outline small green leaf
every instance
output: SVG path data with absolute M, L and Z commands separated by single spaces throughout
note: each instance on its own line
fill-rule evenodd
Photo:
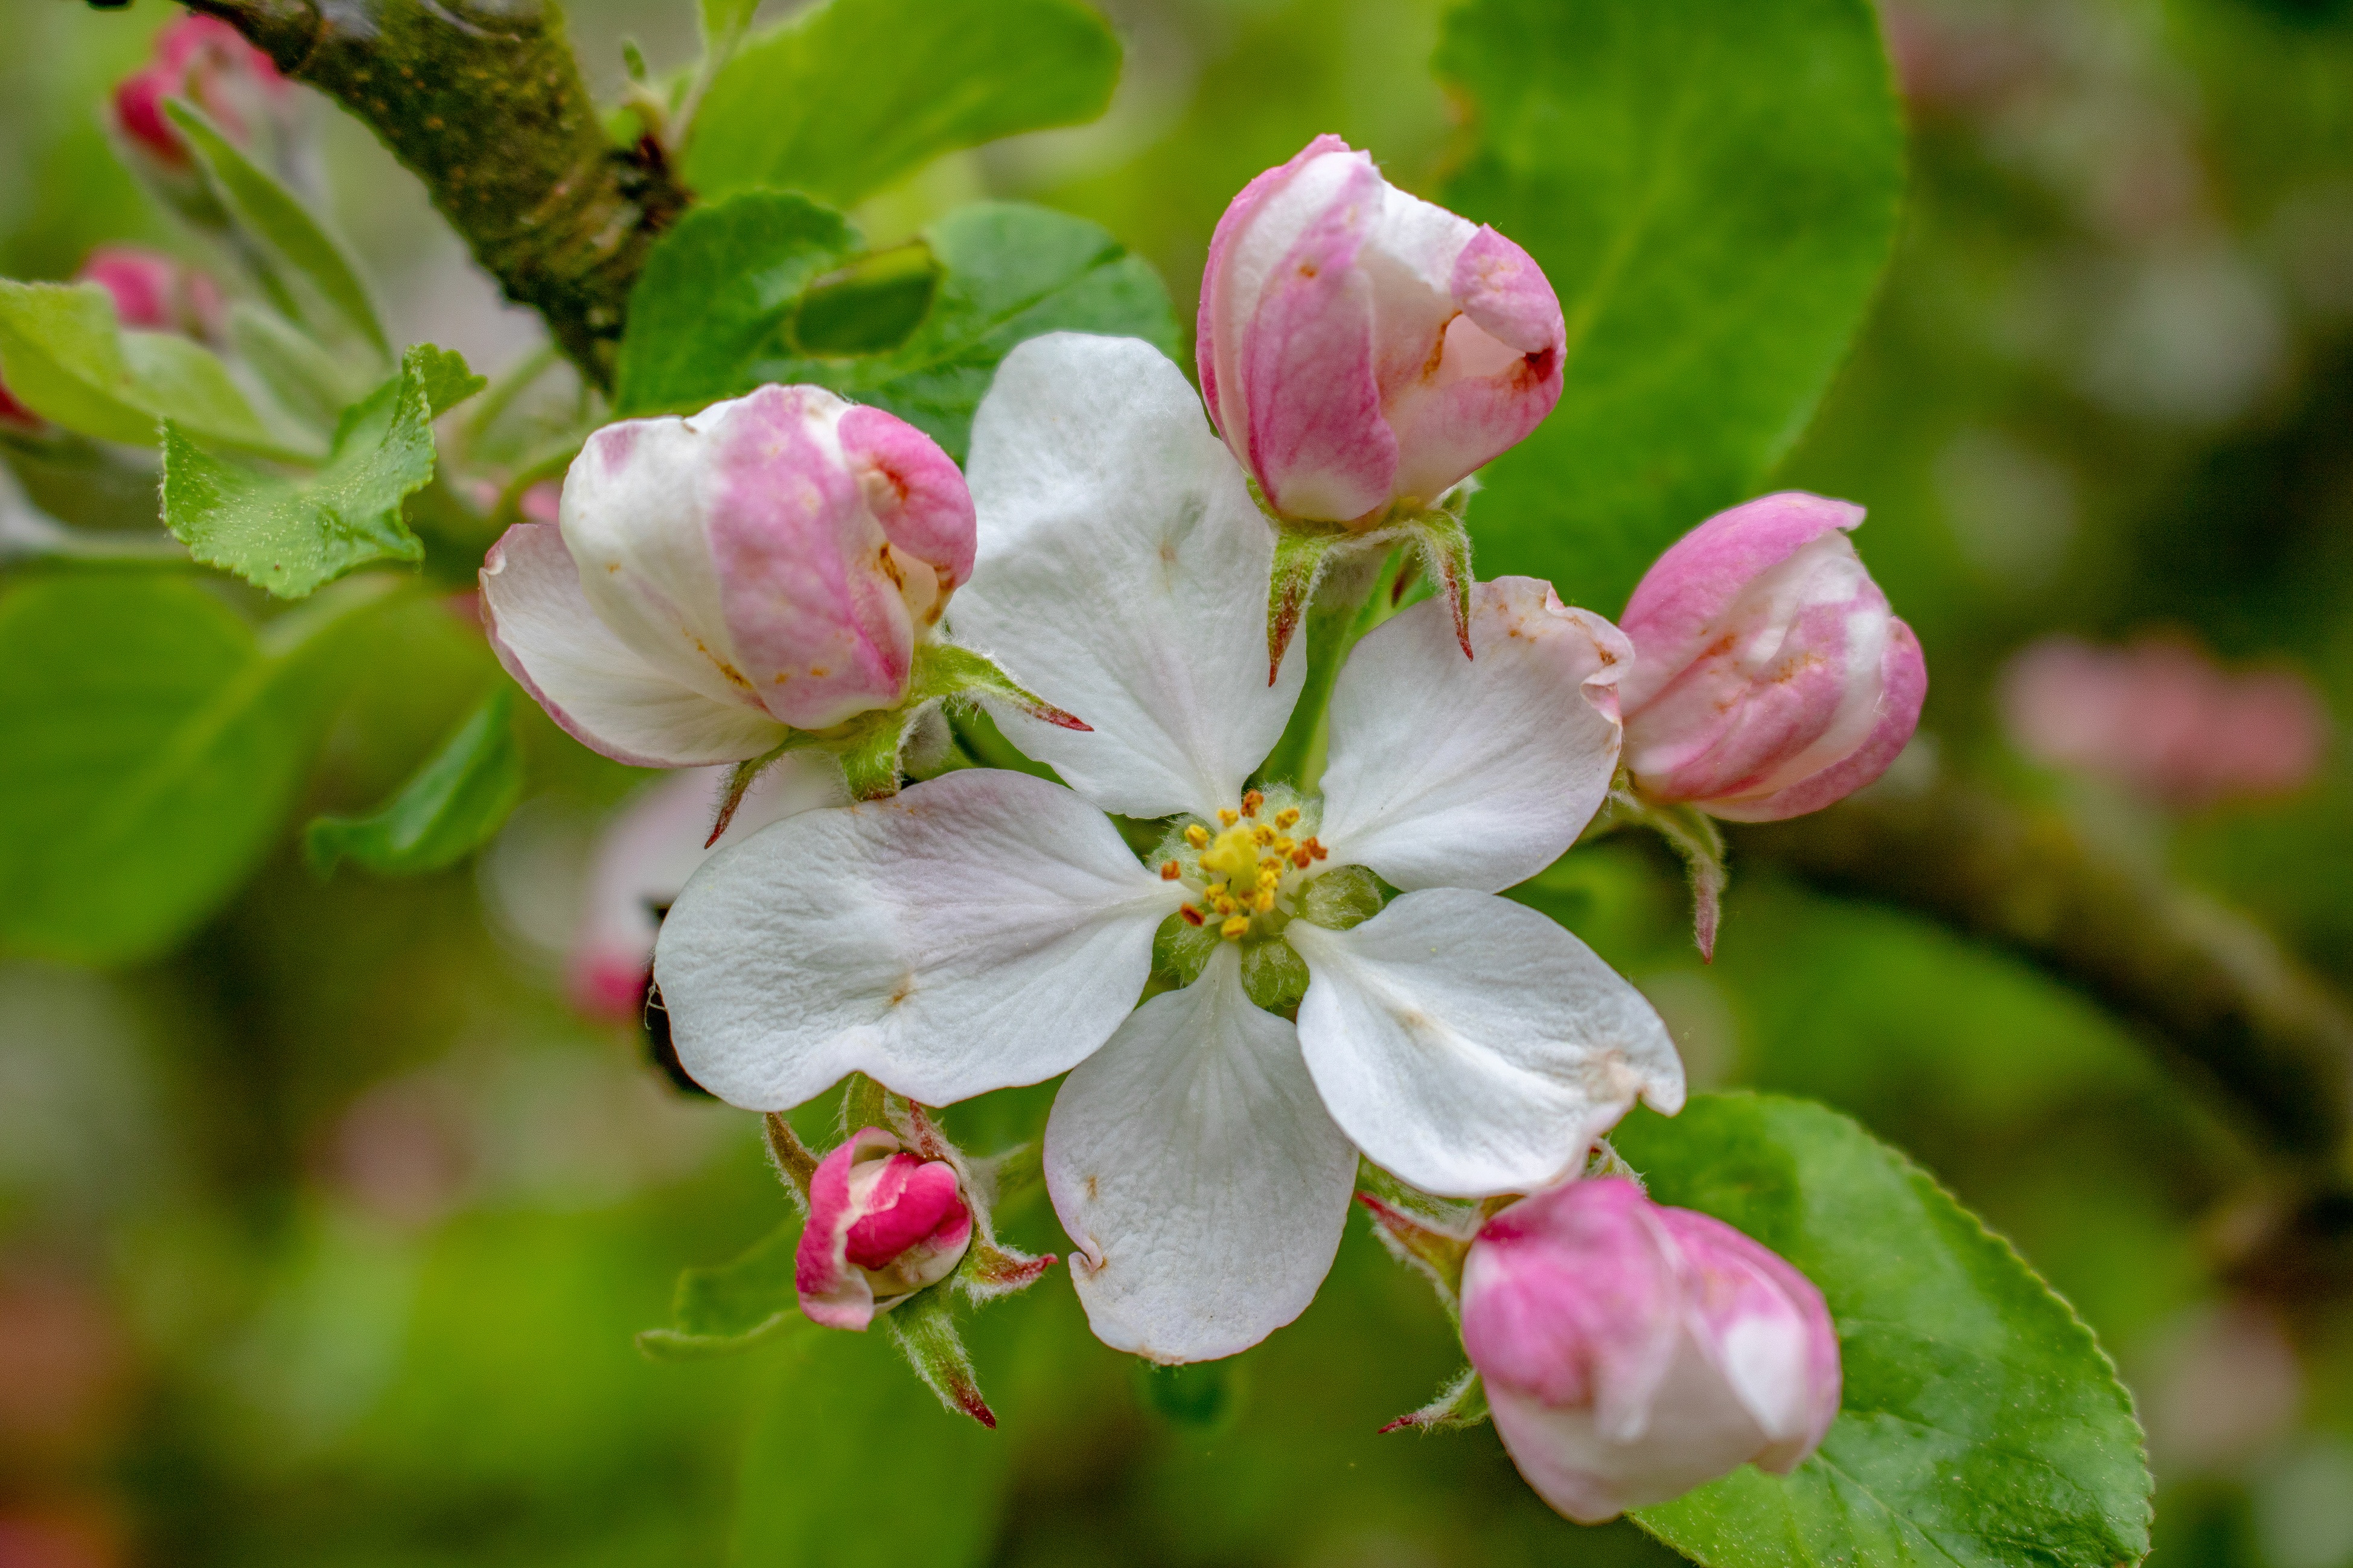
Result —
M 795 189 L 845 207 L 944 153 L 1015 133 L 1092 120 L 1105 109 L 1119 73 L 1120 46 L 1100 16 L 1079 0 L 829 0 L 740 48 L 716 76 L 698 114 L 683 165 L 687 184 L 711 197 L 758 186 Z
M 796 1328 L 809 1326 L 799 1311 L 795 1278 L 795 1257 L 802 1224 L 797 1219 L 786 1224 L 727 1265 L 683 1270 L 679 1279 L 673 1301 L 673 1327 L 641 1331 L 636 1339 L 640 1351 L 657 1360 L 687 1360 L 733 1354 L 783 1337 Z
M 1863 315 L 1894 241 L 1903 180 L 1903 133 L 1874 8 L 1864 0 L 1472 0 L 1448 16 L 1436 65 L 1471 104 L 1476 146 L 1441 193 L 1446 205 L 1522 244 L 1546 271 L 1566 311 L 1565 386 L 1559 406 L 1533 437 L 1490 465 L 1471 516 L 1484 574 L 1550 577 L 1577 603 L 1614 609 L 1659 551 L 1709 515 L 1752 494 L 1805 426 Z
M 364 643 L 359 636 L 391 584 L 357 580 L 274 622 L 261 637 L 217 596 L 188 575 L 76 573 L 20 583 L 0 605 L 0 950 L 72 963 L 114 964 L 147 958 L 170 947 L 221 906 L 268 852 Z
M 38 284 L 0 280 L 0 378 L 20 402 L 65 428 L 95 438 L 143 446 L 156 444 L 158 421 L 167 418 L 207 439 L 248 450 L 301 458 L 273 437 L 218 359 L 200 344 L 173 333 L 121 330 L 112 298 L 98 284 Z
M 1820 1287 L 1839 1326 L 1844 1373 L 1844 1407 L 1819 1452 L 1785 1479 L 1746 1468 L 1681 1499 L 1635 1514 L 1645 1530 L 1708 1568 L 1807 1568 L 1928 1563 L 1953 1568 L 2119 1568 L 2148 1552 L 2150 1480 L 2130 1399 L 2088 1329 L 2011 1249 L 1917 1168 L 1841 1115 L 1808 1102 L 1746 1094 L 1696 1096 L 1673 1121 L 1638 1110 L 1610 1140 L 1660 1202 L 1715 1215 L 1781 1254 Z
M 282 598 L 299 598 L 358 566 L 380 560 L 420 561 L 425 547 L 402 521 L 402 502 L 431 480 L 436 458 L 431 422 L 437 395 L 446 399 L 480 386 L 457 356 L 423 344 L 406 354 L 401 374 L 345 412 L 325 466 L 309 479 L 289 478 L 208 452 L 174 424 L 166 424 L 163 495 L 164 521 L 197 559 L 233 573 Z
M 413 370 L 423 387 L 430 416 L 436 418 L 488 386 L 488 378 L 472 373 L 461 353 L 427 343 L 412 346 L 404 357 L 404 372 Z
M 929 254 L 940 269 L 927 314 L 886 352 L 819 357 L 797 348 L 793 332 L 820 277 L 830 288 L 859 237 L 839 216 L 788 194 L 753 193 L 692 211 L 656 245 L 632 300 L 629 332 L 621 353 L 617 403 L 621 413 L 691 412 L 768 383 L 815 383 L 887 409 L 922 428 L 961 461 L 973 413 L 1005 354 L 1027 338 L 1062 329 L 1142 337 L 1174 355 L 1178 343 L 1174 310 L 1155 273 L 1094 224 L 1039 208 L 1012 204 L 978 204 L 952 212 L 925 234 Z M 870 316 L 855 331 L 881 337 L 884 327 Z M 818 330 L 852 337 L 849 324 L 838 321 Z
M 722 398 L 742 395 L 761 383 L 748 367 L 782 351 L 782 329 L 810 283 L 850 256 L 860 241 L 841 215 L 802 197 L 762 191 L 697 206 L 686 213 L 653 247 L 631 295 L 628 331 L 616 374 L 616 411 L 625 416 L 665 410 L 694 411 Z
M 306 333 L 276 312 L 248 301 L 239 301 L 231 308 L 229 326 L 231 342 L 238 357 L 254 371 L 279 405 L 324 437 L 340 423 L 341 412 L 365 390 L 353 385 L 344 367 Z
M 489 696 L 390 801 L 365 817 L 323 816 L 311 821 L 304 834 L 305 859 L 323 877 L 345 858 L 383 875 L 408 875 L 443 869 L 485 843 L 512 812 L 522 787 L 522 761 L 512 730 L 512 689 L 502 686 Z
M 832 357 L 881 353 L 900 347 L 931 310 L 944 270 L 927 245 L 915 241 L 868 255 L 813 283 L 801 298 L 788 330 L 793 349 L 805 355 Z
M 259 167 L 193 104 L 175 98 L 164 108 L 228 211 L 244 230 L 311 288 L 343 322 L 372 346 L 385 364 L 390 363 L 393 351 L 370 292 L 349 252 L 275 176 Z

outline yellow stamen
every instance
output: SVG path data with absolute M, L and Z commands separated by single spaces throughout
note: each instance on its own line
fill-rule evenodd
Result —
M 1271 887 L 1266 887 L 1260 890 L 1253 901 L 1256 910 L 1262 913 L 1270 911 L 1273 909 L 1275 901 L 1275 889 Z
M 1220 928 L 1220 935 L 1228 939 L 1238 939 L 1248 931 L 1250 922 L 1248 916 L 1237 914 L 1224 921 Z
M 1274 819 L 1275 825 L 1280 828 L 1288 828 L 1293 826 L 1300 820 L 1301 813 L 1296 806 L 1283 808 L 1277 813 Z
M 1252 835 L 1252 841 L 1261 847 L 1271 845 L 1276 837 L 1273 829 L 1261 823 L 1254 828 Z
M 1197 849 L 1206 847 L 1209 841 L 1209 834 L 1206 826 L 1197 823 L 1186 828 L 1185 837 L 1188 844 Z
M 1198 908 L 1189 903 L 1180 907 L 1179 914 L 1187 924 L 1196 927 L 1201 927 L 1205 922 L 1206 917 Z
M 1242 797 L 1240 810 L 1242 816 L 1254 817 L 1263 802 L 1263 794 L 1256 790 L 1246 791 Z
M 1163 880 L 1177 880 L 1181 874 L 1181 869 L 1177 861 L 1172 858 L 1163 863 L 1158 873 Z
M 1239 813 L 1231 808 L 1220 808 L 1218 814 L 1220 823 L 1227 827 L 1232 827 L 1239 819 Z
M 1278 857 L 1288 856 L 1295 846 L 1295 841 L 1286 837 L 1278 837 L 1273 841 L 1271 847 Z

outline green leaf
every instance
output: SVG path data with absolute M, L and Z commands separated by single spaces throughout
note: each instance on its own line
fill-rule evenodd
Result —
M 446 868 L 486 842 L 512 812 L 523 786 L 522 761 L 512 730 L 512 689 L 504 686 L 492 692 L 386 804 L 365 817 L 323 816 L 311 821 L 304 834 L 305 857 L 322 876 L 347 857 L 380 875 L 410 875 Z
M 301 458 L 276 440 L 217 358 L 200 344 L 174 333 L 121 330 L 112 298 L 97 284 L 25 283 L 0 279 L 0 378 L 21 403 L 67 429 L 97 438 L 142 446 L 155 445 L 158 421 L 167 418 L 207 439 L 248 450 Z
M 389 364 L 393 350 L 370 292 L 349 252 L 275 176 L 259 167 L 197 108 L 180 99 L 166 102 L 164 109 L 221 200 L 244 230 L 289 269 L 306 281 L 340 321 L 374 348 L 383 363 Z
M 436 458 L 431 421 L 438 408 L 480 386 L 457 355 L 421 344 L 406 354 L 401 374 L 345 412 L 326 463 L 313 477 L 290 478 L 209 452 L 175 424 L 166 424 L 163 498 L 164 522 L 199 561 L 226 569 L 282 598 L 299 598 L 356 567 L 379 560 L 421 561 L 425 547 L 401 519 L 403 501 L 431 480 Z
M 1820 1451 L 1785 1479 L 1746 1468 L 1681 1499 L 1635 1514 L 1646 1530 L 1708 1568 L 1812 1568 L 1824 1564 L 1936 1563 L 1940 1568 L 2111 1568 L 2137 1562 L 2148 1550 L 2150 1480 L 2130 1399 L 2089 1330 L 2011 1249 L 1917 1168 L 1841 1115 L 1808 1102 L 1746 1094 L 1696 1096 L 1673 1121 L 1639 1110 L 1611 1138 L 1659 1202 L 1713 1214 L 1786 1257 L 1820 1287 L 1838 1324 L 1844 1367 L 1844 1407 Z
M 944 269 L 927 245 L 917 240 L 872 253 L 813 283 L 802 296 L 788 327 L 788 339 L 797 352 L 813 356 L 839 356 L 881 353 L 900 347 L 932 310 Z
M 22 582 L 0 603 L 0 950 L 72 963 L 115 964 L 149 957 L 174 945 L 234 894 L 269 849 L 336 704 L 369 610 L 391 584 L 357 581 L 274 623 L 262 637 L 202 584 L 187 576 L 71 574 Z
M 249 301 L 239 301 L 230 308 L 229 338 L 237 354 L 259 378 L 277 403 L 324 438 L 340 422 L 341 413 L 364 390 L 351 385 L 345 368 L 304 331 L 276 312 Z
M 630 300 L 628 328 L 616 372 L 616 410 L 624 416 L 668 409 L 692 411 L 759 384 L 747 367 L 779 350 L 782 329 L 810 283 L 850 255 L 860 244 L 858 234 L 839 214 L 799 196 L 763 191 L 697 206 L 685 214 L 652 248 Z
M 658 243 L 634 295 L 618 382 L 620 412 L 693 411 L 768 383 L 816 383 L 889 410 L 922 428 L 961 462 L 973 413 L 1005 354 L 1025 339 L 1061 329 L 1143 337 L 1174 355 L 1178 329 L 1166 289 L 1148 264 L 1124 251 L 1103 229 L 1081 219 L 1019 204 L 977 204 L 949 213 L 923 237 L 941 271 L 927 314 L 886 352 L 832 356 L 808 354 L 792 337 L 816 304 L 807 291 L 857 247 L 857 234 L 836 216 L 788 194 L 753 193 L 691 212 Z M 870 308 L 887 310 L 891 290 L 867 292 Z M 839 340 L 854 331 L 839 317 L 825 329 Z M 878 331 L 871 318 L 856 331 Z
M 673 1303 L 673 1327 L 645 1331 L 636 1337 L 642 1352 L 658 1360 L 688 1360 L 735 1353 L 787 1335 L 796 1329 L 810 1326 L 799 1312 L 794 1261 L 803 1223 L 797 1219 L 785 1225 L 727 1265 L 685 1269 L 678 1280 Z
M 1118 76 L 1121 48 L 1101 16 L 1080 0 L 829 0 L 742 47 L 718 74 L 699 110 L 684 163 L 685 183 L 709 198 L 758 186 L 790 188 L 845 207 L 943 154 L 1015 133 L 1092 120 L 1105 109 Z
M 1713 512 L 1755 493 L 1810 419 L 1864 312 L 1894 241 L 1903 180 L 1901 126 L 1875 18 L 1867 0 L 1472 0 L 1448 18 L 1437 69 L 1472 102 L 1476 146 L 1442 194 L 1447 205 L 1520 242 L 1546 271 L 1567 314 L 1565 389 L 1559 406 L 1534 437 L 1491 465 L 1471 514 L 1482 576 L 1523 572 L 1554 579 L 1575 602 L 1614 608 L 1661 550 Z

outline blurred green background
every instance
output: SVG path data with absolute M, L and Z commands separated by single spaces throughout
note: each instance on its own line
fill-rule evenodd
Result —
M 1525 1490 L 1487 1430 L 1427 1439 L 1374 1430 L 1424 1400 L 1457 1363 L 1437 1305 L 1353 1223 L 1334 1277 L 1307 1317 L 1240 1359 L 1207 1412 L 1176 1418 L 1089 1335 L 1062 1275 L 978 1318 L 973 1348 L 1003 1429 L 989 1435 L 942 1414 L 879 1337 L 814 1336 L 743 1360 L 681 1366 L 640 1360 L 630 1335 L 663 1321 L 677 1269 L 733 1256 L 786 1215 L 750 1117 L 672 1090 L 633 1031 L 582 1023 L 565 1004 L 561 966 L 598 822 L 645 777 L 586 754 L 526 709 L 529 798 L 479 864 L 414 881 L 311 878 L 290 847 L 183 952 L 121 974 L 0 962 L 0 1565 L 961 1563 L 1434 1565 L 1671 1562 L 1629 1526 L 1577 1531 Z M 2325 975 L 2353 984 L 2353 781 L 2340 740 L 2322 777 L 2292 795 L 2172 816 L 2014 753 L 1993 697 L 2004 661 L 2041 635 L 2185 634 L 2231 664 L 2293 668 L 2353 716 L 2353 6 L 2336 0 L 1888 0 L 1882 11 L 1908 102 L 1912 186 L 1895 258 L 1853 355 L 1780 479 L 1868 505 L 1862 553 L 1926 647 L 1934 679 L 1924 732 L 1939 763 L 2065 814 L 2093 840 L 2254 915 Z M 2162 1568 L 2353 1565 L 2353 1313 L 2316 1273 L 2250 1277 L 2228 1264 L 2276 1178 L 2261 1138 L 2134 1034 L 2046 976 L 1919 920 L 1736 869 L 1717 963 L 1697 963 L 1675 868 L 1644 844 L 1607 840 L 1548 872 L 1538 896 L 1652 995 L 1702 1085 L 1755 1085 L 1821 1098 L 1912 1152 L 2009 1237 L 2102 1334 L 2150 1427 Z M 1236 188 L 1326 130 L 1371 150 L 1398 184 L 1434 192 L 1459 121 L 1429 71 L 1440 0 L 1111 0 L 1128 66 L 1105 119 L 951 157 L 860 212 L 878 245 L 976 196 L 1018 196 L 1094 218 L 1159 268 L 1187 321 L 1208 232 Z M 173 8 L 0 0 L 0 274 L 63 278 L 101 240 L 185 246 L 112 160 L 97 107 Z M 438 341 L 493 372 L 538 343 L 362 127 L 317 106 L 339 221 L 383 284 L 398 342 Z M 337 731 L 307 807 L 356 810 L 380 799 L 501 675 L 463 616 L 417 604 L 369 678 L 368 724 Z M 567 8 L 592 81 L 617 92 L 626 35 L 661 69 L 692 58 L 686 0 L 580 0 Z M 949 1114 L 980 1148 L 1033 1121 L 1044 1091 L 1017 1091 Z M 1051 1214 L 1038 1200 L 1007 1216 L 1017 1243 L 1059 1251 Z

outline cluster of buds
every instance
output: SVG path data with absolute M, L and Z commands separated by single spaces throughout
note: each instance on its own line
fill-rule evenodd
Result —
M 1673 1498 L 1747 1464 L 1786 1475 L 1820 1445 L 1841 1406 L 1841 1373 L 1836 1327 L 1817 1288 L 1787 1261 L 1733 1227 L 1702 1213 L 1656 1205 L 1625 1177 L 1593 1176 L 1533 1194 L 1485 1215 L 1440 1215 L 1360 1194 L 1391 1249 L 1429 1274 L 1458 1319 L 1470 1369 L 1437 1400 L 1388 1429 L 1454 1427 L 1491 1415 L 1505 1447 L 1531 1488 L 1565 1516 L 1587 1524 Z
M 221 289 L 210 276 L 163 254 L 137 247 L 110 245 L 93 249 L 73 280 L 99 286 L 111 297 L 119 324 L 129 330 L 173 332 L 201 339 L 219 337 L 226 310 Z M 41 427 L 41 416 L 11 395 L 5 384 L 0 384 L 0 423 L 30 429 Z
M 935 700 L 971 689 L 1028 698 L 986 661 L 935 637 L 951 595 L 971 574 L 976 544 L 973 500 L 957 467 L 928 436 L 895 416 L 812 386 L 766 386 L 691 416 L 628 420 L 599 429 L 570 468 L 556 523 L 518 522 L 491 549 L 480 577 L 486 626 L 503 665 L 569 732 L 593 749 L 635 766 L 751 764 L 741 784 L 789 744 L 816 744 L 842 756 L 860 796 L 896 790 L 902 748 Z M 1029 698 L 1033 711 L 1077 728 L 1076 721 Z
M 795 1286 L 800 1310 L 810 1322 L 861 1333 L 879 1320 L 920 1375 L 947 1408 L 993 1428 L 997 1421 L 980 1393 L 972 1363 L 955 1325 L 954 1300 L 978 1305 L 1024 1289 L 1039 1279 L 1057 1258 L 1029 1256 L 1002 1244 L 995 1235 L 988 1210 L 1016 1164 L 1034 1174 L 1034 1149 L 1018 1150 L 988 1161 L 971 1161 L 945 1137 L 923 1107 L 853 1075 L 843 1105 L 845 1120 L 859 1130 L 821 1159 L 808 1152 L 780 1114 L 767 1117 L 770 1154 L 807 1215 L 795 1255 Z

